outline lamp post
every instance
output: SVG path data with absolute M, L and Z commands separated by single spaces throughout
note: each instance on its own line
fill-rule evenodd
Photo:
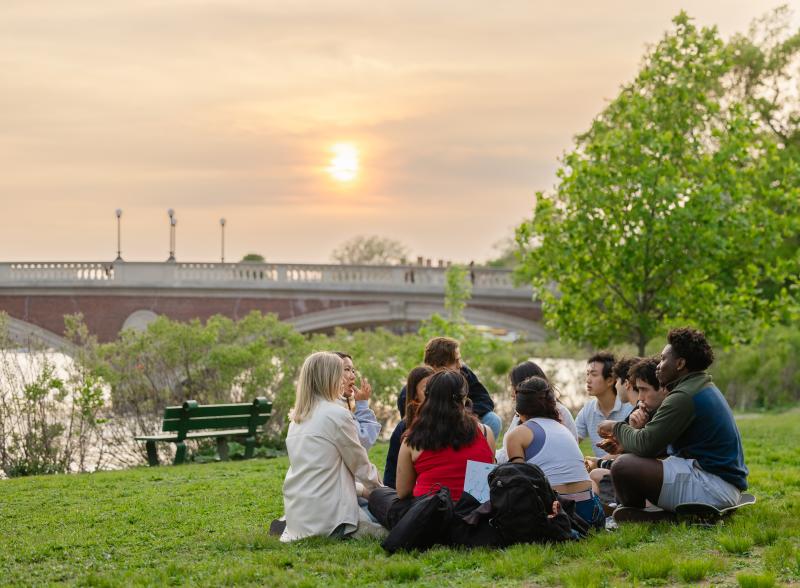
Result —
M 170 227 L 169 244 L 170 249 L 169 252 L 169 256 L 166 262 L 175 262 L 175 228 L 177 221 L 173 209 L 168 209 L 167 214 L 168 214 Z
M 122 209 L 116 209 L 115 213 L 117 220 L 117 256 L 115 261 L 123 261 L 121 254 L 121 223 Z
M 225 264 L 225 229 L 226 219 L 222 217 L 219 222 L 221 230 L 221 263 Z

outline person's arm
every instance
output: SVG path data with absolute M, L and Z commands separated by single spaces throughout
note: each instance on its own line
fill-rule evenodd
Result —
M 495 440 L 493 432 L 490 427 L 486 425 L 480 424 L 481 429 L 485 439 L 488 445 L 490 450 L 494 451 L 495 444 Z
M 588 426 L 586 422 L 586 404 L 579 412 L 575 420 L 575 423 L 578 440 L 579 441 L 588 437 L 589 435 Z
M 466 379 L 469 387 L 468 396 L 472 402 L 473 406 L 473 411 L 479 418 L 484 416 L 487 413 L 493 411 L 494 407 L 494 403 L 486 388 L 479 380 L 472 370 L 466 365 L 462 364 L 460 369 L 462 374 Z
M 578 439 L 578 434 L 575 421 L 570 412 L 563 404 L 557 403 L 557 407 L 561 418 L 561 422 L 564 426 L 568 428 L 577 441 Z
M 413 491 L 416 481 L 416 472 L 413 465 L 412 454 L 412 450 L 405 441 L 401 445 L 398 457 L 396 487 L 398 498 L 402 499 L 412 497 Z
M 391 436 L 388 449 L 383 479 L 384 485 L 392 488 L 396 488 L 396 477 L 399 453 L 401 445 L 402 436 L 405 431 L 405 421 L 400 421 Z
M 672 393 L 666 398 L 650 421 L 643 428 L 638 430 L 622 422 L 616 423 L 613 428 L 613 435 L 619 442 L 626 453 L 631 453 L 641 457 L 656 457 L 662 454 L 668 445 L 677 439 L 688 428 L 695 418 L 694 405 L 691 397 L 683 393 Z
M 364 497 L 368 496 L 371 490 L 382 485 L 375 465 L 370 462 L 366 451 L 359 441 L 355 422 L 349 413 L 343 410 L 340 415 L 335 415 L 332 429 L 333 433 L 333 440 L 340 454 L 345 465 L 353 475 L 356 481 L 361 483 L 364 487 Z
M 370 409 L 368 400 L 357 400 L 355 404 L 355 409 L 354 416 L 358 425 L 358 437 L 363 447 L 368 450 L 374 445 L 382 428 L 376 417 L 374 412 Z
M 495 459 L 498 464 L 506 463 L 508 461 L 508 457 L 506 447 L 506 441 L 508 436 L 510 432 L 516 428 L 519 423 L 519 415 L 515 413 L 511 420 L 510 424 L 503 437 L 503 446 L 495 452 Z
M 533 432 L 526 426 L 518 426 L 507 435 L 507 446 L 508 462 L 519 461 L 525 462 L 525 449 L 530 445 L 533 440 L 534 436 Z

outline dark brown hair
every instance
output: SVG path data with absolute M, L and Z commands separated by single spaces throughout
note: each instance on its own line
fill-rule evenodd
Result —
M 434 373 L 434 369 L 426 365 L 413 368 L 408 375 L 406 385 L 406 396 L 405 415 L 404 419 L 407 431 L 416 418 L 418 409 L 424 401 L 424 399 L 418 402 L 415 399 L 417 388 L 420 382 Z
M 552 387 L 547 380 L 533 375 L 519 384 L 515 387 L 516 399 L 516 412 L 521 416 L 528 418 L 542 417 L 561 422 L 560 414 L 557 408 L 555 394 Z
M 615 378 L 623 381 L 624 382 L 630 379 L 630 371 L 633 365 L 640 361 L 643 358 L 635 357 L 625 357 L 618 360 L 613 366 L 612 373 Z
M 629 375 L 629 379 L 634 386 L 637 378 L 648 383 L 657 391 L 661 386 L 656 376 L 656 370 L 657 366 L 660 361 L 660 357 L 651 357 L 641 359 L 630 368 Z
M 528 378 L 535 376 L 548 380 L 548 379 L 541 367 L 533 361 L 528 360 L 521 363 L 514 367 L 510 372 L 509 377 L 512 387 L 514 388 Z
M 457 340 L 447 337 L 437 337 L 428 341 L 425 348 L 423 362 L 428 365 L 435 368 L 439 368 L 451 365 L 456 361 L 456 352 L 460 344 Z
M 591 356 L 587 361 L 588 364 L 597 362 L 602 364 L 602 375 L 604 379 L 611 377 L 615 361 L 615 357 L 612 353 L 605 351 L 601 351 Z
M 468 390 L 467 381 L 460 372 L 448 369 L 434 373 L 426 385 L 426 398 L 406 438 L 407 445 L 416 450 L 437 450 L 450 447 L 457 450 L 472 443 L 477 433 L 478 420 L 464 405 Z

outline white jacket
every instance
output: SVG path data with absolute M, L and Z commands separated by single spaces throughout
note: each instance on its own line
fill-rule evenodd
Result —
M 287 524 L 280 541 L 287 542 L 310 536 L 328 536 L 341 524 L 347 525 L 346 533 L 354 531 L 358 528 L 359 512 L 355 482 L 359 482 L 371 490 L 381 485 L 376 467 L 370 462 L 366 451 L 360 443 L 355 421 L 348 410 L 334 402 L 320 401 L 309 418 L 300 423 L 291 422 L 286 440 L 290 466 L 283 485 L 284 506 Z

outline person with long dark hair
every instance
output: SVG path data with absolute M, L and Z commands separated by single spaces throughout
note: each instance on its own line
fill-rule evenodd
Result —
M 388 488 L 377 489 L 370 494 L 369 507 L 376 519 L 389 529 L 404 514 L 416 498 L 423 496 L 439 486 L 448 487 L 453 501 L 458 501 L 463 491 L 465 474 L 468 460 L 486 463 L 494 462 L 494 438 L 490 428 L 480 423 L 476 416 L 465 407 L 469 390 L 467 381 L 459 372 L 452 370 L 442 370 L 431 375 L 425 390 L 425 399 L 416 418 L 401 445 L 398 459 L 396 491 Z
M 576 513 L 592 526 L 599 527 L 605 518 L 601 503 L 593 491 L 589 475 L 585 468 L 583 455 L 574 436 L 561 424 L 554 391 L 549 382 L 541 377 L 533 376 L 519 383 L 515 388 L 516 411 L 520 419 L 520 425 L 509 432 L 506 446 L 509 460 L 525 462 L 539 466 L 547 477 L 554 490 L 561 496 L 575 501 Z
M 533 361 L 527 360 L 515 366 L 509 373 L 509 379 L 513 395 L 516 386 L 526 379 L 534 376 L 549 380 L 545 373 L 539 365 Z M 560 418 L 560 422 L 571 432 L 576 439 L 578 438 L 575 422 L 569 410 L 557 400 L 556 405 Z M 496 459 L 498 463 L 504 463 L 508 460 L 507 456 L 506 443 L 507 435 L 520 424 L 519 415 L 515 413 L 507 430 L 503 438 L 503 447 L 496 451 Z
M 407 378 L 406 389 L 413 392 L 406 395 L 405 414 L 392 433 L 389 444 L 383 478 L 384 485 L 394 489 L 396 485 L 396 473 L 398 456 L 403 438 L 413 423 L 418 413 L 420 407 L 425 397 L 425 387 L 430 376 L 434 373 L 434 369 L 426 365 L 413 368 Z

